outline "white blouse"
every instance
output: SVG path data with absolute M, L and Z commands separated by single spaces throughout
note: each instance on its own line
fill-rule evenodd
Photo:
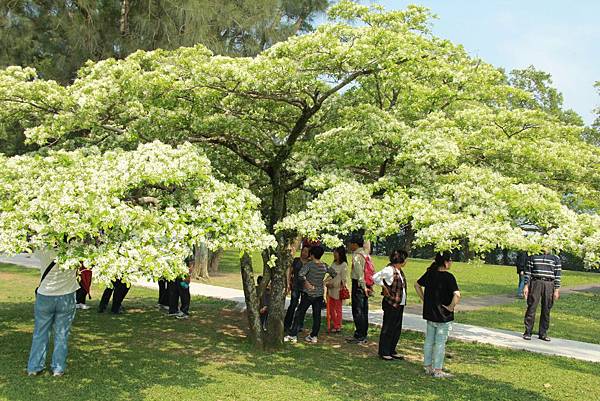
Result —
M 376 285 L 384 286 L 384 280 L 388 287 L 392 285 L 394 278 L 394 270 L 397 270 L 391 265 L 387 265 L 384 269 L 374 274 L 373 279 Z M 400 305 L 406 305 L 406 291 L 404 283 L 402 274 L 398 271 L 400 281 L 400 285 L 402 289 L 402 296 L 401 300 Z

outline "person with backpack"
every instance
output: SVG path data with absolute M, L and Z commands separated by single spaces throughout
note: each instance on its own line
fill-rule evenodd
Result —
M 382 296 L 383 322 L 380 335 L 378 355 L 385 361 L 401 360 L 405 358 L 398 353 L 396 348 L 401 334 L 404 308 L 406 304 L 407 295 L 406 288 L 406 278 L 402 269 L 406 264 L 406 260 L 408 256 L 407 252 L 402 250 L 395 250 L 390 254 L 389 259 L 390 263 L 383 269 L 374 275 L 374 280 L 376 284 L 382 286 Z
M 345 340 L 350 343 L 363 344 L 367 344 L 368 320 L 368 297 L 372 295 L 374 267 L 370 257 L 363 248 L 364 242 L 362 236 L 354 235 L 351 239 L 350 244 L 350 248 L 353 253 L 351 274 L 352 284 L 352 295 L 351 293 L 353 319 L 356 329 L 353 336 Z
M 317 343 L 321 324 L 321 312 L 324 290 L 324 280 L 327 273 L 332 277 L 336 277 L 336 271 L 320 260 L 324 252 L 324 248 L 319 245 L 311 247 L 310 254 L 311 260 L 303 266 L 299 273 L 299 279 L 303 284 L 303 290 L 304 294 L 297 311 L 289 334 L 284 337 L 284 341 L 293 343 L 297 342 L 297 335 L 300 322 L 303 322 L 309 306 L 312 306 L 313 316 L 312 332 L 304 339 L 310 343 Z
M 460 292 L 455 277 L 448 271 L 452 264 L 451 254 L 447 252 L 436 254 L 435 259 L 424 274 L 415 284 L 415 289 L 423 304 L 423 317 L 427 322 L 426 336 L 424 346 L 424 366 L 426 373 L 438 378 L 447 378 L 453 376 L 443 370 L 446 343 L 454 316 L 454 310 L 460 299 Z
M 51 365 L 53 376 L 62 376 L 66 369 L 66 361 L 68 350 L 68 338 L 71 326 L 75 316 L 76 306 L 76 292 L 79 287 L 76 270 L 61 270 L 56 262 L 57 253 L 53 250 L 47 249 L 35 250 L 35 255 L 40 261 L 40 269 L 41 277 L 39 286 L 36 290 L 34 313 L 34 328 L 31 348 L 27 366 L 27 372 L 29 376 L 37 376 L 45 370 L 47 350 L 51 330 L 53 330 L 54 338 L 54 346 Z

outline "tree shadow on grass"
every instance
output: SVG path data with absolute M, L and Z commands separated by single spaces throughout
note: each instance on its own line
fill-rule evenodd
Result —
M 140 399 L 140 394 L 153 388 L 174 388 L 180 386 L 198 389 L 214 381 L 210 378 L 198 373 L 188 374 L 195 366 L 217 360 L 216 353 L 231 353 L 231 347 L 218 333 L 215 308 L 223 308 L 222 304 L 195 305 L 197 316 L 189 321 L 181 321 L 168 317 L 160 311 L 148 308 L 152 303 L 151 299 L 136 298 L 127 300 L 128 312 L 122 315 L 98 314 L 95 309 L 83 311 L 78 310 L 69 341 L 69 352 L 67 374 L 61 378 L 54 378 L 47 374 L 37 377 L 27 377 L 24 370 L 27 362 L 33 328 L 32 307 L 31 303 L 0 303 L 0 314 L 3 318 L 0 340 L 3 345 L 3 362 L 0 366 L 0 397 L 12 400 L 53 399 L 59 400 L 82 399 Z M 48 368 L 51 358 L 52 344 L 47 359 Z M 202 326 L 205 330 L 195 330 L 195 326 Z
M 316 346 L 301 344 L 286 347 L 279 353 L 256 352 L 245 341 L 245 316 L 219 302 L 195 297 L 192 306 L 192 318 L 187 321 L 175 320 L 152 308 L 156 298 L 149 292 L 135 289 L 126 300 L 127 313 L 122 315 L 99 314 L 93 309 L 77 312 L 71 339 L 67 373 L 63 378 L 41 377 L 29 378 L 23 373 L 30 347 L 33 322 L 31 301 L 0 302 L 2 357 L 0 368 L 0 397 L 12 400 L 151 399 L 210 399 L 269 400 L 286 398 L 283 394 L 303 393 L 303 398 L 310 397 L 313 390 L 331 399 L 354 400 L 408 399 L 439 400 L 552 400 L 542 393 L 520 387 L 504 381 L 493 380 L 493 376 L 459 372 L 453 380 L 437 380 L 426 376 L 421 372 L 422 335 L 417 333 L 403 333 L 400 346 L 408 361 L 386 364 L 375 357 L 378 329 L 370 330 L 371 344 L 365 348 L 345 344 L 340 337 L 328 336 L 323 332 Z M 466 362 L 480 366 L 502 366 L 505 357 L 514 366 L 515 360 L 508 351 L 453 342 L 449 342 L 450 367 Z M 579 364 L 553 357 L 559 369 L 578 369 Z M 268 397 L 252 388 L 263 382 L 269 383 L 271 393 Z M 351 326 L 346 323 L 344 330 L 349 334 Z M 585 373 L 594 374 L 584 363 Z M 310 327 L 310 318 L 304 326 Z M 232 388 L 231 381 L 238 383 Z
M 371 355 L 362 355 L 348 348 L 355 347 L 343 345 L 335 351 L 321 347 L 322 346 L 296 345 L 276 356 L 261 355 L 244 363 L 224 367 L 239 374 L 245 374 L 261 380 L 273 379 L 273 375 L 293 377 L 310 385 L 326 388 L 332 396 L 347 400 L 395 400 L 399 399 L 424 400 L 526 400 L 547 401 L 552 400 L 542 394 L 517 387 L 509 383 L 492 380 L 477 375 L 461 374 L 452 379 L 435 379 L 422 373 L 422 364 L 416 361 L 384 362 Z

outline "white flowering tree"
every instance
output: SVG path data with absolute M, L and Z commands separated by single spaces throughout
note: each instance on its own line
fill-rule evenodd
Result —
M 413 5 L 403 11 L 388 12 L 342 0 L 329 11 L 331 23 L 320 26 L 316 32 L 282 41 L 254 58 L 215 57 L 202 46 L 171 51 L 137 52 L 123 60 L 107 60 L 86 65 L 72 85 L 65 87 L 35 78 L 35 71 L 11 67 L 0 74 L 0 120 L 8 124 L 18 118 L 28 139 L 44 146 L 82 152 L 91 147 L 99 152 L 136 149 L 140 144 L 158 141 L 174 146 L 187 142 L 203 149 L 211 160 L 216 178 L 253 192 L 261 201 L 262 222 L 276 243 L 264 252 L 265 274 L 272 287 L 266 344 L 276 346 L 282 341 L 285 292 L 285 273 L 291 258 L 289 247 L 297 233 L 322 237 L 330 244 L 339 243 L 338 235 L 363 228 L 371 239 L 410 228 L 419 244 L 432 243 L 439 249 L 450 249 L 466 238 L 477 252 L 501 246 L 533 250 L 542 246 L 576 249 L 593 260 L 596 247 L 600 180 L 597 169 L 600 158 L 599 149 L 581 141 L 581 128 L 568 125 L 543 111 L 519 106 L 532 95 L 509 85 L 506 75 L 480 60 L 470 58 L 463 49 L 428 33 L 428 11 Z M 240 263 L 252 330 L 256 330 L 256 297 L 251 265 L 246 253 Z M 543 232 L 527 238 L 519 225 L 529 222 L 543 228 Z M 269 243 L 266 236 L 256 244 L 261 249 Z

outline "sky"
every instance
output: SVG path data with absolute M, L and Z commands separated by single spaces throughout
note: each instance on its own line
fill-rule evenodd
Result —
M 593 86 L 594 82 L 600 81 L 600 0 L 411 0 L 379 0 L 375 1 L 360 1 L 364 4 L 377 3 L 390 10 L 404 8 L 409 4 L 418 4 L 428 7 L 439 18 L 434 20 L 432 30 L 435 35 L 463 45 L 470 54 L 496 66 L 510 70 L 531 65 L 552 75 L 553 85 L 563 94 L 565 107 L 575 109 L 588 125 L 594 120 L 593 109 L 600 106 L 600 98 Z

